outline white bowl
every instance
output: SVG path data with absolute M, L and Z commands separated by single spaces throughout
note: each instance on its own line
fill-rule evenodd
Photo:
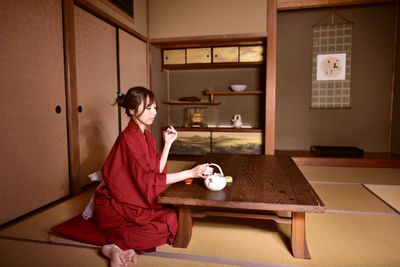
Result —
M 234 91 L 238 92 L 243 91 L 247 88 L 247 85 L 243 84 L 238 84 L 236 85 L 230 85 L 230 88 Z

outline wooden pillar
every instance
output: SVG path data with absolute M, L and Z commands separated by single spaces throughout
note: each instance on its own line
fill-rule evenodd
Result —
M 267 36 L 266 77 L 266 108 L 265 112 L 266 116 L 265 127 L 265 154 L 270 155 L 274 155 L 275 149 L 275 109 L 276 87 L 276 65 L 277 43 L 277 0 L 271 0 L 267 2 Z
M 67 118 L 68 140 L 68 148 L 70 187 L 70 193 L 75 194 L 81 191 L 80 178 L 79 179 L 80 167 L 79 134 L 77 106 L 78 101 L 77 96 L 77 86 L 76 63 L 75 40 L 74 17 L 74 0 L 63 0 L 63 22 L 64 44 L 64 51 L 65 57 L 64 56 L 65 73 Z

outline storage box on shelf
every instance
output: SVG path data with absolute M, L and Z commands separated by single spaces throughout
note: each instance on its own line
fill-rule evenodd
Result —
M 165 49 L 162 50 L 163 68 L 169 69 L 190 67 L 188 68 L 205 67 L 210 68 L 223 66 L 228 67 L 255 66 L 263 64 L 265 55 L 263 45 L 254 45 L 252 46 L 245 46 L 213 47 L 215 46 L 193 48 Z

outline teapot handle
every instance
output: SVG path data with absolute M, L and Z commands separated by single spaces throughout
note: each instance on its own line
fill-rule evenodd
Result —
M 213 166 L 217 167 L 221 175 L 224 176 L 223 172 L 220 166 L 214 163 L 211 163 L 207 165 L 209 166 Z

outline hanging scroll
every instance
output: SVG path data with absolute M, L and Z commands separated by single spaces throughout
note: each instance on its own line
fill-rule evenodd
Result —
M 323 18 L 316 24 L 312 27 L 313 36 L 312 77 L 311 108 L 322 109 L 333 109 L 350 108 L 350 87 L 352 36 L 352 28 L 353 24 L 346 19 L 332 11 L 328 16 Z M 328 18 L 331 22 L 324 23 Z

